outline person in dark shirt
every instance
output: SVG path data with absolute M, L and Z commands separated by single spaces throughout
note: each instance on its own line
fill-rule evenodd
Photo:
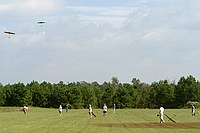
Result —
M 192 108 L 192 115 L 194 118 L 195 114 L 195 107 L 192 103 L 191 110 Z

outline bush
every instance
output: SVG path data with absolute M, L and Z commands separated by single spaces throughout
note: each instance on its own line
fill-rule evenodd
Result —
M 199 108 L 200 106 L 200 102 L 194 101 L 188 101 L 185 106 L 185 108 L 191 108 L 192 103 L 196 108 Z

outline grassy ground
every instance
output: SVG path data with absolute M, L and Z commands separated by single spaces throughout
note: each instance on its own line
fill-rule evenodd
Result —
M 57 109 L 31 108 L 29 110 L 27 115 L 24 115 L 22 111 L 18 108 L 6 108 L 0 107 L 0 133 L 20 133 L 24 132 L 31 133 L 55 133 L 59 132 L 76 133 L 93 133 L 91 132 L 100 133 L 136 133 L 156 133 L 162 131 L 163 133 L 167 133 L 171 132 L 176 133 L 198 133 L 200 130 L 200 113 L 197 112 L 196 116 L 194 117 L 191 116 L 191 109 L 166 109 L 164 112 L 170 116 L 174 116 L 176 123 L 173 123 L 165 117 L 166 123 L 162 124 L 159 123 L 159 118 L 155 115 L 158 113 L 158 109 L 129 109 L 117 110 L 114 114 L 112 109 L 109 109 L 107 117 L 103 117 L 102 110 L 100 109 L 94 109 L 94 113 L 98 116 L 91 118 L 88 115 L 88 110 L 85 109 L 81 110 L 70 110 L 66 113 L 64 109 L 62 116 L 59 116 Z M 176 116 L 173 115 L 176 114 Z

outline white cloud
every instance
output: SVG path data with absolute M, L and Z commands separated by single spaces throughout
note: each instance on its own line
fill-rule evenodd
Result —
M 50 14 L 54 14 L 59 11 L 63 9 L 64 8 L 62 4 L 63 4 L 63 0 L 58 1 L 52 0 L 20 0 L 16 0 L 11 2 L 9 1 L 4 1 L 0 7 L 0 14 L 4 15 L 8 17 L 10 16 L 15 17 L 21 18 L 26 17 L 34 17 L 33 15 L 41 16 Z
M 102 24 L 108 23 L 114 26 L 119 28 L 119 27 L 123 26 L 123 25 L 127 20 L 127 19 L 131 13 L 138 9 L 134 8 L 128 7 L 82 7 L 68 7 L 70 6 L 66 7 L 66 10 L 72 13 L 80 14 L 78 15 L 79 19 L 85 22 L 89 23 Z
M 40 40 L 45 36 L 46 32 L 45 31 L 35 34 L 33 34 L 27 37 L 26 45 L 27 43 L 30 47 L 31 46 L 35 44 L 39 43 Z
M 57 11 L 59 11 L 61 7 L 60 3 L 59 3 L 54 0 L 41 0 L 43 1 L 39 0 L 26 0 L 22 3 L 24 4 L 19 5 L 19 6 L 21 10 L 21 12 L 35 14 L 44 14 L 51 13 Z
M 163 27 L 158 27 L 154 29 L 147 29 L 151 31 L 147 31 L 147 33 L 144 33 L 144 38 L 143 36 L 144 40 L 145 41 L 150 42 L 154 42 L 154 44 L 161 45 L 160 43 L 164 40 L 166 36 L 165 36 L 168 31 L 168 29 Z
M 0 13 L 2 13 L 8 11 L 10 8 L 10 6 L 5 4 L 1 4 L 0 7 Z

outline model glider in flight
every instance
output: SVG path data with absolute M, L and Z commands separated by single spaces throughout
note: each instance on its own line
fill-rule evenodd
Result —
M 16 33 L 8 31 L 4 31 L 5 34 L 9 34 L 9 35 L 13 34 L 14 35 Z
M 42 27 L 45 22 L 46 21 L 38 21 L 37 24 L 41 25 Z
M 10 35 L 15 35 L 15 32 L 8 31 L 4 31 L 4 33 L 8 35 L 8 38 L 10 38 Z

